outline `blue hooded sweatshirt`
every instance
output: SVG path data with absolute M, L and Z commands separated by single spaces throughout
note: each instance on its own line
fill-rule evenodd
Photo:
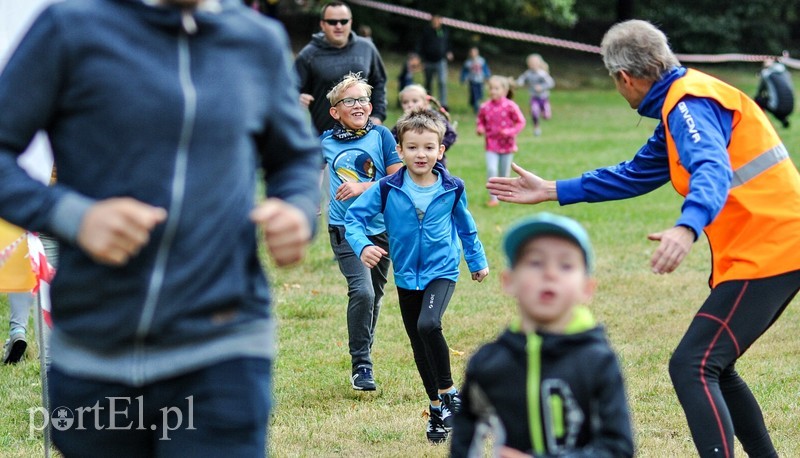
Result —
M 238 357 L 271 357 L 270 292 L 257 253 L 256 228 L 247 215 L 255 205 L 257 169 L 262 168 L 269 197 L 279 198 L 301 209 L 313 223 L 319 199 L 318 180 L 320 149 L 298 99 L 285 32 L 279 24 L 245 8 L 239 0 L 220 0 L 196 11 L 146 4 L 140 0 L 69 0 L 51 5 L 37 18 L 0 77 L 0 217 L 30 230 L 56 233 L 60 242 L 60 264 L 51 289 L 54 327 L 51 346 L 53 364 L 71 375 L 140 385 Z M 115 197 L 127 197 L 168 210 L 168 220 L 153 231 L 149 243 L 123 267 L 96 264 L 75 242 L 85 211 L 96 202 Z M 51 188 L 34 181 L 16 165 L 16 159 L 39 129 L 49 134 L 59 180 Z

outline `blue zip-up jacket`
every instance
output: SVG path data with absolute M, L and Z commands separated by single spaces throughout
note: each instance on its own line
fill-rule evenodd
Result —
M 383 213 L 389 239 L 390 255 L 394 269 L 395 283 L 401 289 L 422 290 L 434 279 L 447 279 L 455 282 L 458 278 L 461 253 L 459 239 L 470 272 L 476 272 L 488 266 L 483 246 L 478 238 L 477 229 L 473 218 L 467 207 L 466 194 L 461 191 L 459 201 L 455 201 L 457 188 L 465 186 L 462 180 L 449 174 L 441 164 L 437 163 L 433 168 L 441 177 L 443 184 L 432 200 L 422 220 L 417 217 L 416 205 L 403 189 L 406 167 L 402 168 L 395 173 L 382 179 L 389 187 L 384 209 L 381 200 L 380 182 L 367 190 L 349 207 L 345 220 L 347 241 L 359 257 L 365 247 L 373 244 L 367 237 L 366 227 L 377 214 Z
M 257 255 L 256 228 L 247 215 L 255 205 L 257 166 L 263 170 L 269 196 L 283 199 L 301 209 L 313 223 L 319 199 L 318 176 L 321 149 L 299 104 L 287 38 L 281 26 L 244 7 L 238 0 L 221 0 L 217 9 L 182 13 L 178 7 L 154 7 L 137 0 L 67 0 L 48 7 L 34 23 L 0 76 L 0 217 L 31 230 L 53 232 L 61 239 L 59 269 L 52 284 L 53 339 L 51 346 L 53 365 L 72 375 L 141 384 L 237 357 L 268 357 L 272 354 L 269 288 Z M 169 219 L 152 232 L 150 242 L 124 267 L 97 265 L 74 242 L 86 208 L 99 200 L 124 196 L 167 209 Z M 15 161 L 39 129 L 48 133 L 58 173 L 58 183 L 50 188 L 30 179 Z
M 683 100 L 691 116 L 687 117 L 676 108 L 671 111 L 667 118 L 669 129 L 675 140 L 681 162 L 692 176 L 689 192 L 685 198 L 677 224 L 691 228 L 696 236 L 702 233 L 704 228 L 714 220 L 726 201 L 732 177 L 732 172 L 727 147 L 731 137 L 733 114 L 712 99 L 687 96 Z M 665 129 L 660 121 L 653 134 L 632 159 L 614 166 L 601 168 L 585 173 L 580 177 L 556 181 L 559 204 L 564 205 L 580 202 L 596 202 L 629 198 L 647 193 L 670 181 Z M 639 106 L 638 113 L 643 116 L 660 120 L 662 108 L 668 91 L 674 81 L 686 74 L 686 67 L 676 67 L 663 75 L 661 80 L 655 82 Z M 686 124 L 689 118 L 693 120 L 693 125 Z M 695 132 L 701 133 L 698 137 L 691 136 Z

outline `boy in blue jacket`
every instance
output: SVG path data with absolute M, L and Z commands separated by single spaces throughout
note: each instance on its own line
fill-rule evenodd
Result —
M 469 361 L 463 386 L 463 408 L 455 418 L 451 454 L 453 458 L 483 456 L 482 435 L 490 429 L 494 436 L 495 456 L 574 457 L 632 457 L 634 452 L 629 412 L 621 372 L 616 356 L 609 346 L 603 327 L 596 325 L 589 309 L 578 304 L 590 301 L 595 289 L 595 281 L 592 276 L 592 251 L 588 235 L 576 221 L 546 212 L 520 221 L 507 232 L 502 244 L 510 266 L 502 273 L 503 290 L 518 301 L 519 316 L 497 340 L 481 347 Z
M 429 110 L 415 110 L 401 117 L 397 124 L 398 152 L 406 166 L 366 191 L 347 211 L 345 222 L 347 240 L 366 266 L 372 268 L 389 254 L 387 250 L 371 242 L 367 235 L 368 223 L 379 214 L 383 216 L 388 232 L 401 313 L 417 367 L 430 402 L 430 413 L 426 432 L 428 440 L 435 443 L 445 441 L 452 426 L 452 416 L 460 407 L 460 396 L 452 381 L 448 346 L 442 332 L 441 319 L 452 296 L 459 273 L 460 256 L 459 239 L 473 280 L 482 281 L 489 273 L 486 257 L 472 216 L 468 210 L 463 181 L 450 175 L 438 161 L 444 152 L 443 138 L 446 127 L 437 115 Z

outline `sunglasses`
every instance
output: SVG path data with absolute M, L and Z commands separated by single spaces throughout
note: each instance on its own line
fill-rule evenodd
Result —
M 334 26 L 338 24 L 341 25 L 346 25 L 349 23 L 350 19 L 322 19 L 324 20 L 322 21 L 331 26 Z
M 334 107 L 340 103 L 347 107 L 351 107 L 355 106 L 356 102 L 361 106 L 365 106 L 370 103 L 370 97 L 361 97 L 357 98 L 344 98 L 340 100 L 333 105 Z

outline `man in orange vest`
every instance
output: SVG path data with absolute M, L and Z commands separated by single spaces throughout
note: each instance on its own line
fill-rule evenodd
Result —
M 579 202 L 598 202 L 639 196 L 670 182 L 685 199 L 675 226 L 647 236 L 660 244 L 651 258 L 651 270 L 657 274 L 671 273 L 679 266 L 702 231 L 707 235 L 712 253 L 711 290 L 670 360 L 669 372 L 700 456 L 732 457 L 734 432 L 749 456 L 777 456 L 757 401 L 735 370 L 735 361 L 776 321 L 800 288 L 800 175 L 788 156 L 788 152 L 761 109 L 742 92 L 713 77 L 681 66 L 669 47 L 665 34 L 646 21 L 633 20 L 614 25 L 606 34 L 600 47 L 604 62 L 620 94 L 640 115 L 660 120 L 653 134 L 630 161 L 591 171 L 571 180 L 547 181 L 515 165 L 519 178 L 491 178 L 486 187 L 502 201 L 533 204 L 545 201 L 557 201 L 563 205 Z

